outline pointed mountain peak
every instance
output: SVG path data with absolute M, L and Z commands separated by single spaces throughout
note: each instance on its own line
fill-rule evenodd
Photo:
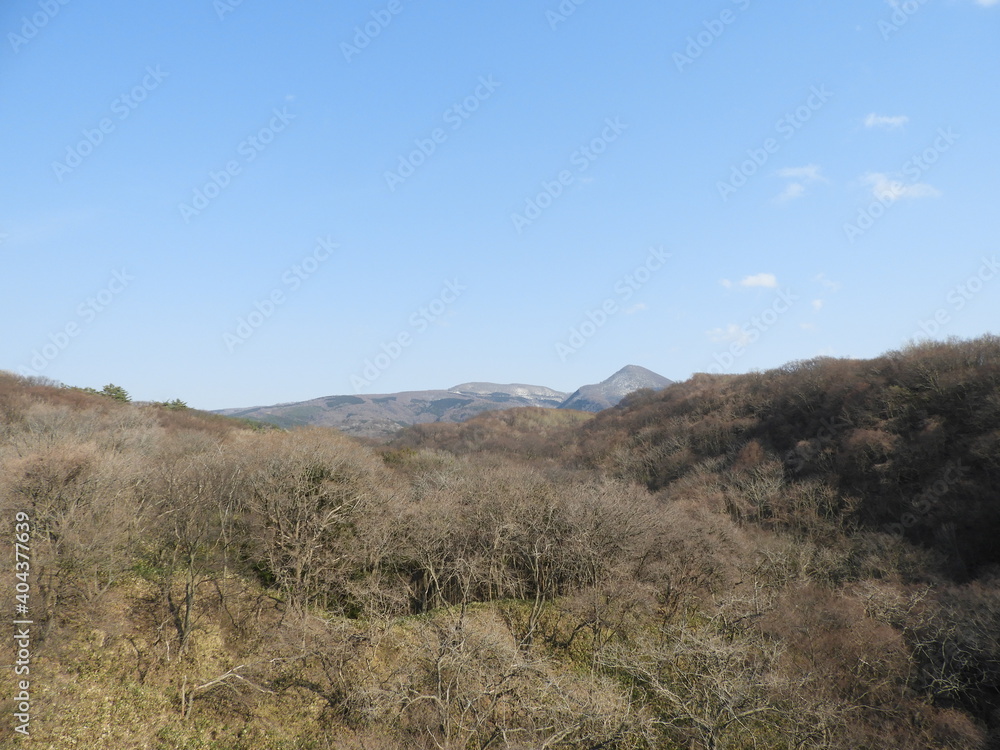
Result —
M 646 368 L 635 365 L 628 365 L 600 383 L 581 387 L 560 405 L 561 408 L 595 412 L 614 406 L 630 393 L 646 388 L 660 390 L 670 385 L 672 381 Z
M 641 366 L 630 364 L 622 368 L 604 381 L 602 382 L 608 382 L 617 381 L 625 379 L 632 379 L 644 381 L 652 383 L 662 383 L 664 387 L 674 382 L 648 369 Z M 644 387 L 652 387 L 650 386 L 641 386 Z

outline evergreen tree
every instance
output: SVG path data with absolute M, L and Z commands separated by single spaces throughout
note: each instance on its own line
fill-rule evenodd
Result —
M 117 401 L 124 402 L 130 402 L 130 397 L 127 391 L 122 387 L 112 384 L 108 384 L 102 389 L 101 394 L 109 397 Z

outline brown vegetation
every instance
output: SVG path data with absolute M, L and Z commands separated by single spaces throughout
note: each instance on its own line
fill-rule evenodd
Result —
M 0 373 L 0 514 L 10 522 L 18 510 L 32 518 L 33 744 L 40 748 L 496 748 L 990 748 L 1000 743 L 1000 558 L 995 540 L 1000 521 L 1000 341 L 987 339 L 920 345 L 870 361 L 815 360 L 746 376 L 699 376 L 594 416 L 533 409 L 483 415 L 461 425 L 425 425 L 405 430 L 390 446 L 365 446 L 328 430 L 268 431 L 186 409 L 136 405 Z M 1 606 L 13 609 L 14 578 L 6 571 Z M 11 737 L 11 710 L 3 709 L 0 736 Z M 0 689 L 12 696 L 13 674 L 4 669 Z

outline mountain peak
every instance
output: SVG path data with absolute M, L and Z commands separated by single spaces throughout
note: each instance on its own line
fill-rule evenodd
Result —
M 660 390 L 670 385 L 672 381 L 644 367 L 629 364 L 600 383 L 581 387 L 562 403 L 559 408 L 596 412 L 614 406 L 630 393 L 646 388 Z
M 634 364 L 629 364 L 619 370 L 603 382 L 607 382 L 624 377 L 633 377 L 649 379 L 657 379 L 666 381 L 667 379 L 648 369 Z

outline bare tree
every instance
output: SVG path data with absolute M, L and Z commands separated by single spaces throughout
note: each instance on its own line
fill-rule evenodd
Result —
M 388 678 L 381 679 L 368 704 L 381 707 L 380 713 L 393 715 L 404 746 L 450 750 L 473 747 L 482 749 L 637 747 L 647 737 L 648 721 L 610 681 L 574 679 L 559 675 L 551 664 L 519 646 L 512 633 L 497 619 L 488 615 L 457 611 L 437 617 L 418 635 L 418 641 Z
M 356 568 L 357 536 L 359 525 L 384 504 L 387 495 L 385 471 L 371 455 L 359 446 L 326 431 L 317 430 L 285 435 L 246 435 L 234 445 L 244 456 L 243 480 L 247 486 L 242 530 L 253 542 L 249 552 L 293 603 L 334 607 L 346 605 L 347 583 Z
M 637 689 L 644 692 L 657 712 L 658 722 L 675 737 L 692 737 L 706 750 L 719 750 L 732 746 L 737 737 L 759 732 L 768 715 L 777 713 L 764 688 L 769 672 L 777 657 L 777 648 L 764 642 L 724 637 L 708 626 L 699 628 L 683 626 L 662 632 L 659 639 L 646 638 L 634 644 L 620 644 L 605 650 L 600 662 L 607 668 L 628 675 Z

